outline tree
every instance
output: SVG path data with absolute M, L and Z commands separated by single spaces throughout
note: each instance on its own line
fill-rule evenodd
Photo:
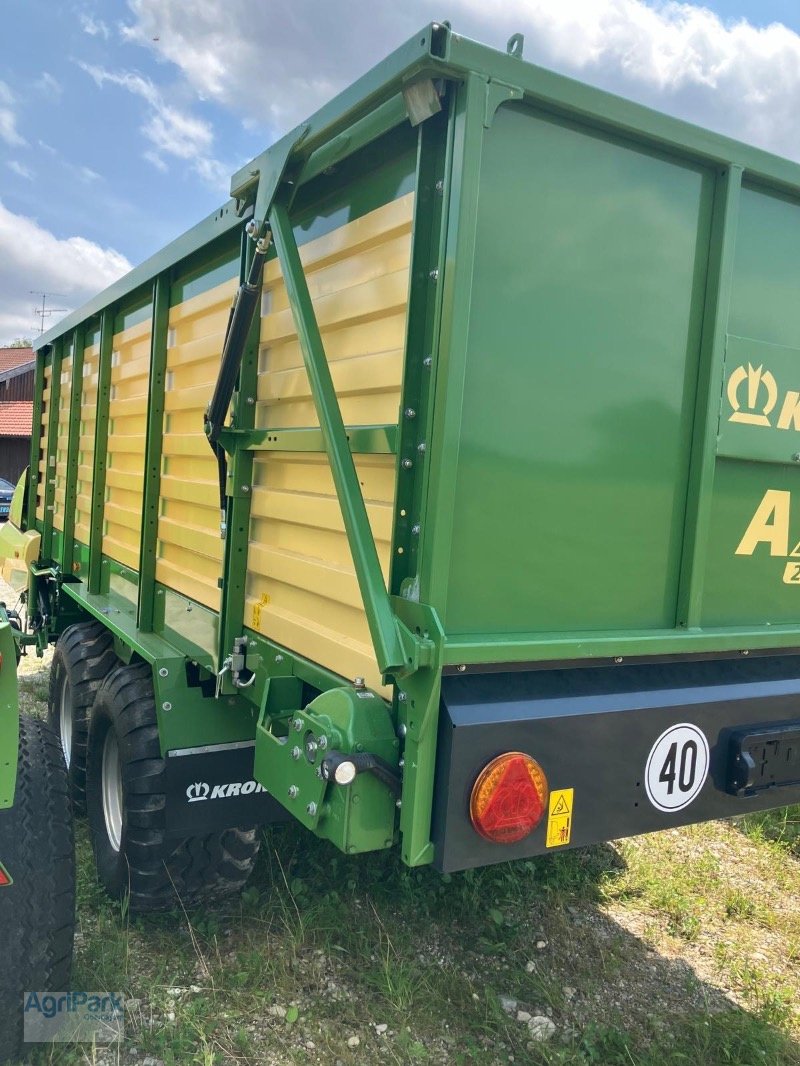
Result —
M 32 347 L 32 342 L 30 338 L 18 337 L 11 342 L 8 346 L 10 348 L 27 348 Z

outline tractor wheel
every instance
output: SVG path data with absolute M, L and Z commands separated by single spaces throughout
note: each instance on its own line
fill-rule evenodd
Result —
M 137 912 L 157 911 L 216 900 L 243 888 L 253 867 L 260 847 L 257 827 L 235 828 L 182 839 L 166 836 L 166 760 L 161 756 L 151 671 L 145 663 L 115 668 L 98 689 L 92 710 L 89 732 L 87 768 L 87 809 L 98 878 L 112 897 L 128 897 L 130 909 Z
M 99 622 L 73 624 L 63 632 L 56 645 L 51 669 L 48 703 L 48 720 L 51 727 L 60 739 L 66 765 L 72 803 L 76 814 L 85 814 L 86 751 L 89 715 L 95 694 L 101 682 L 118 661 L 114 653 L 111 633 Z
M 22 1051 L 24 993 L 33 991 L 59 993 L 68 991 L 71 970 L 75 912 L 75 877 L 72 820 L 65 769 L 58 740 L 43 721 L 22 715 L 20 722 L 19 758 L 14 805 L 0 813 L 0 928 L 3 937 L 0 955 L 0 1061 L 17 1060 Z

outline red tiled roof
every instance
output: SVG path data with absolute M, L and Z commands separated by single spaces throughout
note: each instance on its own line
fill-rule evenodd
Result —
M 30 437 L 32 432 L 33 401 L 7 401 L 0 403 L 0 437 Z
M 30 362 L 34 359 L 33 349 L 28 347 L 22 348 L 14 348 L 0 347 L 0 373 L 11 370 Z

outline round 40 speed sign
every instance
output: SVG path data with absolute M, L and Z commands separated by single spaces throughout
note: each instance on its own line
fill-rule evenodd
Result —
M 652 747 L 647 760 L 645 775 L 645 784 L 648 797 L 657 810 L 669 813 L 684 809 L 697 797 L 707 778 L 709 767 L 709 745 L 704 733 L 693 724 L 681 723 L 670 727 L 661 734 Z

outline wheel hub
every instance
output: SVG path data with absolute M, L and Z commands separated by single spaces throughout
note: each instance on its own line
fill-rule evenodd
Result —
M 102 796 L 104 819 L 109 840 L 114 850 L 119 851 L 121 846 L 123 801 L 122 776 L 118 742 L 115 733 L 110 728 L 104 743 L 102 763 Z
M 71 687 L 69 680 L 66 676 L 62 683 L 60 695 L 59 715 L 60 735 L 62 749 L 67 769 L 69 770 L 71 761 L 72 751 L 73 719 L 73 711 Z

